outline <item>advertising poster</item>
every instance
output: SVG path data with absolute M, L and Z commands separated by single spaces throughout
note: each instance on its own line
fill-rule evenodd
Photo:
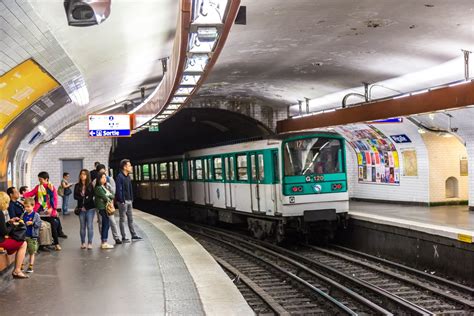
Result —
M 400 185 L 400 172 L 399 155 L 395 146 L 391 140 L 378 129 L 370 125 L 351 125 L 347 126 L 338 127 L 337 130 L 341 135 L 345 137 L 349 145 L 353 147 L 356 153 L 358 166 L 358 182 L 371 183 L 393 185 Z
M 403 175 L 406 176 L 418 176 L 417 163 L 417 158 L 416 151 L 413 149 L 409 149 L 411 150 L 406 150 L 402 151 L 402 152 L 404 171 Z

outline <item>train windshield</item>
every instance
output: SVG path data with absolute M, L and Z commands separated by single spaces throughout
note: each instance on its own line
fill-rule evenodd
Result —
M 284 168 L 286 176 L 296 176 L 316 174 L 321 174 L 338 173 L 342 172 L 341 151 L 341 141 L 337 139 L 319 137 L 310 138 L 291 141 L 284 143 Z

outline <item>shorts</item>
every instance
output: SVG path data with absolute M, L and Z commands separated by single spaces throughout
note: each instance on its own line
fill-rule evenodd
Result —
M 20 249 L 24 242 L 22 241 L 17 241 L 11 238 L 5 238 L 5 240 L 4 241 L 0 243 L 0 248 L 2 248 L 7 251 L 8 255 L 9 255 L 13 254 Z
M 31 255 L 35 254 L 38 250 L 39 247 L 38 240 L 37 238 L 26 237 L 27 248 L 27 252 L 30 256 Z

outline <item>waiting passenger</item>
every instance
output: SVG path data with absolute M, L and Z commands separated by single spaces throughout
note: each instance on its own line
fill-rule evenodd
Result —
M 19 199 L 20 202 L 23 202 L 25 199 L 23 195 L 25 192 L 29 191 L 28 186 L 21 186 L 19 189 L 20 198 Z
M 107 243 L 108 239 L 108 233 L 110 222 L 106 209 L 107 203 L 112 202 L 114 195 L 106 188 L 107 178 L 105 173 L 98 174 L 96 184 L 94 189 L 95 203 L 96 208 L 99 209 L 99 213 L 102 219 L 101 236 L 101 242 L 102 240 L 101 249 L 112 249 L 115 247 Z
M 68 206 L 69 198 L 72 193 L 72 192 L 71 188 L 72 184 L 69 184 L 69 173 L 65 172 L 63 174 L 63 179 L 61 180 L 60 187 L 58 190 L 58 195 L 60 191 L 61 192 L 60 196 L 62 197 L 62 208 L 61 208 L 63 215 L 67 215 L 69 214 L 68 210 Z
M 93 181 L 97 178 L 98 173 L 97 170 L 97 166 L 100 165 L 100 162 L 96 161 L 94 164 L 94 170 L 93 168 L 90 172 L 90 176 L 92 182 Z
M 34 212 L 35 199 L 31 198 L 27 198 L 24 203 L 25 211 L 21 218 L 24 222 L 27 228 L 26 235 L 27 251 L 30 257 L 29 265 L 26 271 L 28 273 L 33 273 L 34 271 L 33 267 L 35 262 L 35 255 L 38 250 L 39 246 L 38 242 L 40 227 L 41 229 L 42 222 L 38 213 Z
M 115 196 L 119 207 L 120 223 L 120 228 L 123 242 L 130 242 L 126 237 L 125 229 L 124 225 L 125 221 L 125 216 L 127 216 L 129 230 L 133 240 L 141 240 L 142 238 L 137 235 L 134 228 L 132 211 L 133 209 L 133 195 L 131 179 L 129 175 L 133 170 L 130 160 L 124 158 L 120 163 L 120 171 L 117 177 L 116 182 L 116 192 Z
M 120 238 L 119 237 L 117 226 L 115 218 L 115 215 L 109 215 L 110 225 L 111 231 L 112 229 L 112 234 L 116 244 L 122 244 L 122 242 Z M 116 186 L 115 182 L 113 178 L 107 175 L 106 174 L 107 180 L 106 188 L 113 194 L 115 194 L 115 190 Z M 101 164 L 99 164 L 96 168 L 97 173 L 103 173 L 107 174 L 105 165 Z M 102 225 L 101 221 L 101 217 L 97 208 L 97 221 L 100 233 Z M 95 186 L 96 182 L 96 178 L 93 182 L 93 186 Z
M 86 229 L 87 231 L 87 238 L 88 242 L 87 249 L 92 249 L 93 231 L 93 222 L 95 213 L 94 196 L 94 189 L 92 184 L 91 184 L 89 171 L 87 169 L 83 169 L 80 171 L 78 183 L 75 184 L 74 191 L 74 199 L 77 200 L 77 208 L 80 209 L 79 217 L 80 223 L 80 227 L 81 249 L 86 249 Z
M 8 210 L 10 218 L 20 218 L 21 216 L 24 212 L 24 208 L 23 204 L 19 201 L 20 195 L 19 191 L 14 187 L 11 187 L 7 189 L 7 194 L 9 195 L 10 201 L 8 208 Z
M 10 201 L 8 194 L 4 192 L 0 192 L 0 247 L 7 251 L 7 254 L 11 255 L 16 252 L 15 263 L 15 267 L 12 273 L 13 277 L 23 279 L 29 277 L 22 272 L 21 268 L 25 255 L 27 248 L 26 242 L 22 241 L 18 241 L 13 239 L 8 236 L 9 229 L 6 219 L 8 215 L 7 209 Z M 10 222 L 11 223 L 15 222 L 15 220 L 11 219 Z
M 62 226 L 56 210 L 57 200 L 57 193 L 55 188 L 49 181 L 49 174 L 43 171 L 38 174 L 38 178 L 39 184 L 30 191 L 23 194 L 25 198 L 33 197 L 35 200 L 35 205 L 34 210 L 40 214 L 43 220 L 50 223 L 53 239 L 53 245 L 56 251 L 60 251 L 61 249 L 59 242 L 59 237 L 63 238 L 67 238 L 67 237 L 62 230 Z

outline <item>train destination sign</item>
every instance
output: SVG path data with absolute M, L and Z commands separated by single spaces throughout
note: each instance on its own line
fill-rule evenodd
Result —
M 88 120 L 88 129 L 89 137 L 97 138 L 104 137 L 131 137 L 131 119 L 130 115 L 126 114 L 110 114 L 108 115 L 89 115 Z

